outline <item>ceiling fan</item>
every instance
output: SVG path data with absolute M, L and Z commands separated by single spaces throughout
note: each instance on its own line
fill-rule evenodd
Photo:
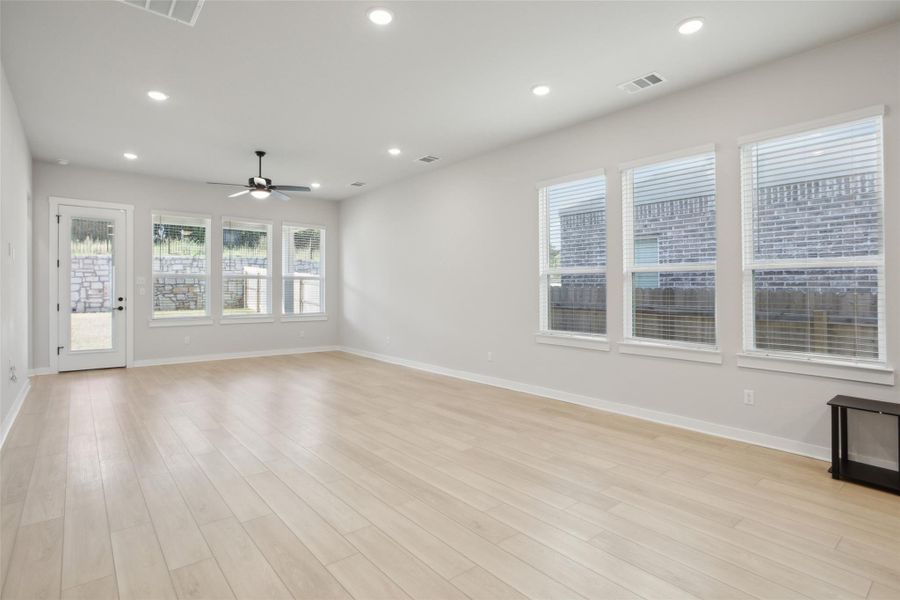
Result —
M 228 196 L 230 198 L 241 196 L 248 193 L 253 197 L 257 199 L 263 199 L 267 198 L 271 195 L 286 201 L 291 198 L 282 192 L 309 192 L 310 188 L 306 186 L 272 185 L 272 180 L 262 176 L 262 158 L 266 155 L 266 151 L 258 150 L 254 152 L 258 158 L 259 164 L 259 172 L 258 176 L 250 177 L 248 181 L 248 185 L 213 182 L 207 182 L 208 184 L 238 187 L 247 188 Z

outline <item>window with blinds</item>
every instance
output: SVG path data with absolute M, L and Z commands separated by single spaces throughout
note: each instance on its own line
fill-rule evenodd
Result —
M 291 317 L 325 316 L 324 291 L 324 254 L 325 228 L 290 224 L 284 224 L 282 228 L 282 275 L 283 279 L 282 306 L 283 315 Z
M 879 115 L 850 122 L 745 144 L 741 147 L 744 251 L 744 350 L 765 353 L 857 361 L 885 361 L 882 151 L 882 119 Z
M 711 347 L 716 346 L 716 201 L 714 148 L 677 159 L 641 164 L 622 170 L 625 276 L 625 338 L 654 342 Z
M 209 241 L 210 221 L 209 217 L 165 213 L 153 211 L 151 219 L 152 225 L 152 319 L 196 318 L 209 316 Z
M 604 336 L 606 332 L 606 182 L 601 171 L 539 186 L 540 258 L 540 327 L 542 332 L 575 335 Z
M 224 317 L 253 317 L 271 314 L 271 289 L 272 225 L 268 223 L 256 222 L 227 218 L 223 218 L 222 235 L 222 313 Z

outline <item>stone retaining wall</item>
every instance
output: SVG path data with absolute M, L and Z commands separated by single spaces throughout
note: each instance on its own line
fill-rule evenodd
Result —
M 93 255 L 91 256 L 72 256 L 71 261 L 71 280 L 70 284 L 71 298 L 71 311 L 79 313 L 102 312 L 112 310 L 111 301 L 112 257 L 108 255 Z
M 195 310 L 204 308 L 206 281 L 191 275 L 206 273 L 205 259 L 200 257 L 166 257 L 154 259 L 154 271 L 168 274 L 159 279 L 153 287 L 154 308 L 158 311 Z M 78 313 L 91 312 L 104 312 L 112 309 L 113 298 L 110 290 L 112 281 L 112 256 L 93 255 L 89 256 L 73 256 L 71 264 L 71 310 Z M 227 257 L 224 262 L 230 272 L 237 273 L 253 272 L 266 264 L 264 258 Z M 230 285 L 225 287 L 223 298 L 226 308 L 245 307 L 246 285 Z

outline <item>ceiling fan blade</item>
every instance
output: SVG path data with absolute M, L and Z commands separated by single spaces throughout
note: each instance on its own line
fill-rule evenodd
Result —
M 283 201 L 289 201 L 291 198 L 285 194 L 281 192 L 274 189 L 271 189 L 271 194 L 279 199 Z
M 217 185 L 221 185 L 237 187 L 247 187 L 246 184 L 235 184 L 216 182 L 205 182 L 208 184 Z
M 247 194 L 251 191 L 246 189 L 235 193 L 228 196 L 229 198 L 233 198 L 244 195 L 245 194 Z
M 281 191 L 308 192 L 312 190 L 309 187 L 305 186 L 298 186 L 280 185 L 276 186 L 272 185 L 270 189 L 276 189 Z

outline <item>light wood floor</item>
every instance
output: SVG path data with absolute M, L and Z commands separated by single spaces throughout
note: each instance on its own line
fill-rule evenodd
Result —
M 2 454 L 2 598 L 310 598 L 462 599 L 559 598 L 900 598 L 900 497 L 830 480 L 822 462 L 495 388 L 432 375 L 338 353 L 328 353 L 38 377 Z

